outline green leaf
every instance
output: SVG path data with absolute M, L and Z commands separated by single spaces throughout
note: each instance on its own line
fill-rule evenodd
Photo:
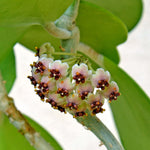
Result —
M 42 26 L 36 25 L 31 27 L 30 27 L 24 35 L 19 41 L 19 42 L 31 50 L 34 50 L 35 46 L 40 47 L 43 43 L 50 42 L 55 48 L 59 48 L 60 44 L 61 46 L 60 40 L 52 36 L 45 30 L 44 29 Z
M 9 92 L 11 89 L 13 85 L 14 81 L 16 77 L 15 62 L 15 58 L 13 50 L 7 55 L 9 56 L 7 56 L 2 60 L 0 60 L 0 71 L 2 74 L 3 78 L 6 82 L 5 86 L 8 93 L 9 93 Z
M 1 34 L 0 41 L 1 41 L 0 46 L 1 51 L 0 60 L 5 56 L 11 51 L 13 46 L 30 26 L 38 24 L 42 24 L 47 21 L 53 21 L 57 19 L 65 10 L 71 3 L 74 0 L 56 0 L 58 1 L 52 0 L 28 0 L 24 1 L 20 0 L 1 0 L 0 3 L 0 36 Z
M 97 52 L 102 54 L 106 56 L 112 60 L 116 63 L 120 62 L 119 61 L 119 58 L 118 53 L 116 49 L 116 46 L 121 43 L 122 43 L 126 40 L 127 36 L 127 30 L 124 24 L 116 17 L 104 9 L 98 6 L 91 4 L 87 2 L 81 2 L 80 4 L 79 15 L 77 19 L 77 24 L 79 27 L 81 35 L 81 42 L 83 42 L 87 44 L 96 50 Z
M 21 135 L 13 125 L 9 123 L 8 117 L 4 115 L 1 116 L 1 119 L 3 116 L 3 119 L 0 120 L 0 149 L 3 150 L 34 150 L 34 149 L 25 138 L 23 135 Z M 26 117 L 29 122 L 40 134 L 41 135 L 43 136 L 45 140 L 51 144 L 51 146 L 53 146 L 55 150 L 62 150 L 61 146 L 60 146 L 52 136 L 38 124 L 31 119 L 27 117 Z
M 1 48 L 0 55 L 0 61 L 9 55 L 9 54 L 13 49 L 13 47 L 17 41 L 20 37 L 22 33 L 26 30 L 26 27 L 4 27 L 0 26 L 0 36 L 1 34 L 0 39 L 0 50 Z
M 85 0 L 92 3 L 93 3 L 106 9 L 113 13 L 115 15 L 119 17 L 126 25 L 129 31 L 134 28 L 136 24 L 137 24 L 141 17 L 143 8 L 142 0 Z
M 117 101 L 112 101 L 111 106 L 113 113 L 119 132 L 122 142 L 126 150 L 141 150 L 147 149 L 150 145 L 149 139 L 150 131 L 150 121 L 149 117 L 150 113 L 150 100 L 149 98 L 136 83 L 131 77 L 130 77 L 120 68 L 117 65 L 107 58 L 94 52 L 91 50 L 82 50 L 83 53 L 90 58 L 92 62 L 96 64 L 95 69 L 98 67 L 102 67 L 109 71 L 111 74 L 113 80 L 116 81 L 119 87 L 121 95 L 118 99 Z

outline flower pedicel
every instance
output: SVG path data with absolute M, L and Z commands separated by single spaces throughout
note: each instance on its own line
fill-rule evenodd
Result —
M 74 56 L 73 58 L 67 59 L 57 60 L 50 58 L 48 58 L 46 54 L 41 54 L 42 49 L 38 47 L 38 61 L 33 63 L 31 66 L 32 70 L 32 76 L 28 76 L 35 88 L 36 93 L 38 94 L 42 101 L 49 103 L 54 109 L 58 109 L 59 111 L 64 112 L 68 111 L 74 115 L 74 117 L 79 117 L 87 115 L 86 110 L 88 110 L 94 115 L 98 113 L 103 113 L 104 109 L 102 108 L 105 99 L 108 99 L 110 103 L 114 100 L 117 100 L 118 95 L 120 97 L 119 88 L 116 82 L 112 81 L 110 83 L 110 73 L 102 68 L 98 68 L 95 72 L 93 69 L 91 70 L 88 68 L 92 68 L 87 60 Z M 58 52 L 53 52 L 52 55 L 57 53 Z

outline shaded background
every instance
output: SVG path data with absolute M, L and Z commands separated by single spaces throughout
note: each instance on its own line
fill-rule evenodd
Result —
M 77 123 L 77 122 L 71 115 L 67 114 L 65 115 L 56 110 L 53 110 L 50 105 L 45 103 L 41 102 L 39 97 L 35 94 L 33 86 L 30 83 L 29 79 L 26 77 L 31 74 L 30 64 L 37 59 L 31 51 L 29 51 L 20 45 L 16 43 L 15 49 L 17 69 L 17 78 L 15 82 L 14 86 L 10 94 L 15 100 L 15 103 L 18 109 L 35 120 L 39 123 L 51 133 L 60 143 L 65 150 L 97 150 L 101 149 L 102 150 L 107 149 L 103 146 L 99 146 L 100 142 L 91 132 L 87 130 L 81 125 Z M 133 78 L 135 79 L 137 83 L 141 86 L 146 93 L 150 96 L 150 81 L 149 77 L 150 73 L 150 23 L 150 0 L 144 0 L 144 10 L 142 18 L 140 22 L 134 30 L 130 33 L 127 41 L 118 47 L 121 59 L 120 66 L 122 68 Z M 98 114 L 98 116 L 104 123 L 113 133 L 119 140 L 119 138 L 112 116 L 110 109 L 107 103 L 103 107 L 107 110 L 102 114 Z

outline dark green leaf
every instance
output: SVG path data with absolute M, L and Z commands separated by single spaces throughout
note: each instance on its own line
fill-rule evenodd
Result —
M 1 115 L 0 117 L 2 118 L 0 124 L 0 150 L 34 150 L 34 149 L 25 138 L 21 133 L 19 133 L 15 127 L 11 124 L 10 124 L 8 119 L 5 115 Z M 27 117 L 28 120 L 31 124 L 44 138 L 47 142 L 48 142 L 53 146 L 55 150 L 62 150 L 62 148 L 60 146 L 52 136 L 38 124 L 29 118 Z
M 13 85 L 14 81 L 16 77 L 15 62 L 15 58 L 13 50 L 4 58 L 4 59 L 0 61 L 0 71 L 2 74 L 3 78 L 6 82 L 5 86 L 8 93 L 9 93 L 9 92 L 11 89 Z
M 129 31 L 135 27 L 135 26 L 138 22 L 141 17 L 143 7 L 142 0 L 85 0 L 92 3 L 93 3 L 106 9 L 113 13 L 113 14 L 117 16 L 126 24 Z
M 126 150 L 144 150 L 150 147 L 149 136 L 150 138 L 150 121 L 149 117 L 150 113 L 150 100 L 148 97 L 142 90 L 135 82 L 135 81 L 130 78 L 126 73 L 110 60 L 107 58 L 96 53 L 94 53 L 90 50 L 85 51 L 81 51 L 86 55 L 98 66 L 94 68 L 96 69 L 98 67 L 102 67 L 109 71 L 111 74 L 113 80 L 116 81 L 119 86 L 120 91 L 121 95 L 118 99 L 117 101 L 112 101 L 111 106 L 114 116 L 119 132 L 122 142 Z
M 116 17 L 107 11 L 95 5 L 85 2 L 81 2 L 80 5 L 79 15 L 77 19 L 77 24 L 79 27 L 81 35 L 81 42 L 83 42 L 89 45 L 93 48 L 98 52 L 106 56 L 112 60 L 116 63 L 120 62 L 119 61 L 119 58 L 118 53 L 116 49 L 116 46 L 121 43 L 125 41 L 127 37 L 127 30 L 124 24 Z

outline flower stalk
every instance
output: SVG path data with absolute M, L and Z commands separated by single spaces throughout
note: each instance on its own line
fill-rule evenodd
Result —
M 87 127 L 87 129 L 94 133 L 103 143 L 107 148 L 109 150 L 123 150 L 123 148 L 113 135 L 108 129 L 96 116 L 92 116 L 89 112 L 86 113 L 89 115 L 82 117 L 80 117 L 76 118 L 78 122 L 82 124 L 82 125 Z

